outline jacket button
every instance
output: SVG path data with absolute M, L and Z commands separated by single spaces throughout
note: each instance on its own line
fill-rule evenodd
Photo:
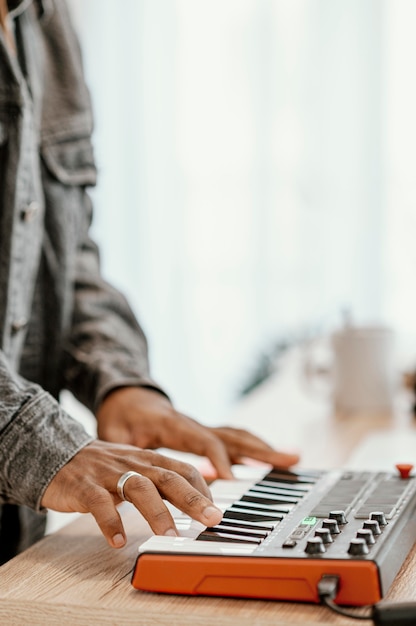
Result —
M 27 222 L 31 221 L 37 214 L 40 208 L 40 206 L 38 202 L 34 201 L 31 201 L 23 210 L 22 208 L 21 214 L 20 216 L 22 221 Z
M 12 335 L 13 334 L 15 334 L 24 328 L 28 325 L 28 320 L 25 318 L 21 318 L 16 320 L 11 324 Z

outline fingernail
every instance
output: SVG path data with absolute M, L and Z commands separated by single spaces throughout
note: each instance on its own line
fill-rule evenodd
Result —
M 117 533 L 119 534 L 114 535 L 112 539 L 113 546 L 117 548 L 123 547 L 125 543 L 125 539 L 121 533 Z
M 219 521 L 222 519 L 223 515 L 222 511 L 219 509 L 213 506 L 207 506 L 203 512 L 203 516 L 208 520 L 211 520 L 214 516 Z
M 177 532 L 173 529 L 169 529 L 163 534 L 166 536 L 174 536 L 174 537 L 178 536 Z

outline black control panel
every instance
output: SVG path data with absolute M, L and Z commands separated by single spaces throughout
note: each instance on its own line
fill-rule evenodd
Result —
M 208 528 L 198 535 L 197 541 L 208 541 L 232 543 L 253 547 L 252 556 L 339 559 L 375 559 L 389 538 L 405 529 L 398 523 L 406 509 L 413 509 L 416 503 L 416 480 L 411 476 L 404 477 L 398 472 L 364 472 L 342 471 L 310 472 L 290 472 L 273 470 L 256 482 L 237 500 L 225 510 L 222 522 L 215 527 Z M 409 524 L 415 524 L 412 512 L 408 510 L 406 518 Z

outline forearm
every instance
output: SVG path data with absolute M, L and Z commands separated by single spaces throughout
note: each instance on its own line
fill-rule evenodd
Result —
M 60 468 L 92 439 L 85 431 L 81 425 L 64 412 L 55 399 L 37 385 L 32 384 L 13 373 L 10 369 L 3 353 L 0 353 L 0 501 L 5 502 L 23 504 L 36 510 L 40 510 L 40 503 L 44 490 Z
M 85 233 L 78 251 L 74 284 L 74 307 L 70 332 L 65 343 L 64 366 L 65 383 L 78 399 L 95 412 L 105 396 L 112 390 L 119 387 L 138 386 L 147 386 L 159 389 L 158 385 L 151 378 L 149 370 L 147 341 L 142 329 L 123 294 L 104 281 L 101 274 L 97 247 L 88 235 L 89 224 L 87 220 L 84 228 Z

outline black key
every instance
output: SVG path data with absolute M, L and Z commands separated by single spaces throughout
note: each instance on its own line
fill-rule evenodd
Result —
M 271 490 L 267 491 L 258 487 L 252 486 L 249 491 L 244 494 L 245 495 L 253 494 L 258 497 L 268 498 L 278 500 L 282 497 L 284 502 L 289 498 L 294 499 L 298 502 L 302 498 L 304 497 L 304 494 L 297 493 L 293 492 L 294 493 L 284 492 L 280 490 L 273 491 Z
M 241 501 L 255 502 L 259 504 L 271 504 L 269 505 L 276 504 L 297 504 L 299 500 L 285 496 L 277 496 L 274 498 L 270 497 L 263 497 L 256 494 L 255 492 L 249 491 L 243 497 L 242 495 Z
M 233 503 L 232 507 L 244 510 L 248 509 L 270 514 L 280 513 L 283 514 L 287 514 L 291 511 L 288 509 L 276 506 L 260 505 L 260 504 L 248 501 L 238 501 Z
M 243 543 L 247 543 L 259 545 L 262 540 L 251 537 L 244 536 L 238 537 L 234 535 L 230 534 L 222 533 L 213 533 L 209 531 L 204 531 L 198 536 L 196 540 L 209 541 L 220 542 Z
M 272 515 L 249 509 L 245 510 L 231 508 L 224 512 L 224 518 L 229 519 L 265 522 L 269 521 L 272 522 L 277 522 L 283 520 L 283 515 L 274 514 Z
M 308 484 L 315 484 L 316 480 L 313 478 L 306 475 L 300 475 L 288 472 L 284 472 L 280 470 L 278 471 L 272 471 L 264 477 L 265 480 L 273 482 L 281 482 L 291 484 L 303 483 Z
M 285 477 L 281 475 L 267 475 L 267 481 L 279 483 L 284 483 L 289 485 L 308 484 L 314 485 L 316 481 L 312 479 L 306 478 L 307 477 L 301 478 L 299 477 L 294 480 Z
M 270 474 L 273 474 L 278 473 L 285 476 L 297 476 L 298 474 L 298 472 L 286 469 L 275 467 L 273 467 L 266 476 Z
M 248 493 L 254 492 L 260 496 L 266 497 L 277 498 L 281 496 L 286 498 L 287 497 L 294 498 L 298 500 L 304 497 L 304 492 L 300 492 L 293 490 L 289 490 L 273 489 L 263 488 L 259 486 L 254 485 L 250 488 Z
M 281 491 L 288 494 L 299 495 L 303 495 L 309 492 L 309 489 L 305 488 L 288 486 L 283 483 L 271 482 L 264 480 L 254 484 L 252 488 L 254 489 L 263 488 L 260 490 L 274 493 L 276 491 L 280 492 Z
M 243 529 L 254 530 L 259 529 L 257 530 L 263 531 L 270 532 L 274 530 L 274 526 L 270 525 L 264 525 L 252 523 L 246 521 L 240 520 L 238 522 L 238 527 Z M 236 522 L 232 521 L 227 521 L 226 519 L 222 519 L 220 523 L 222 527 L 223 526 L 229 526 L 234 527 Z
M 241 536 L 239 535 L 250 537 L 261 539 L 261 540 L 267 537 L 269 533 L 263 531 L 257 530 L 249 530 L 241 528 L 237 526 L 229 526 L 220 524 L 213 527 L 209 527 L 206 529 L 207 531 L 217 533 L 217 532 Z

